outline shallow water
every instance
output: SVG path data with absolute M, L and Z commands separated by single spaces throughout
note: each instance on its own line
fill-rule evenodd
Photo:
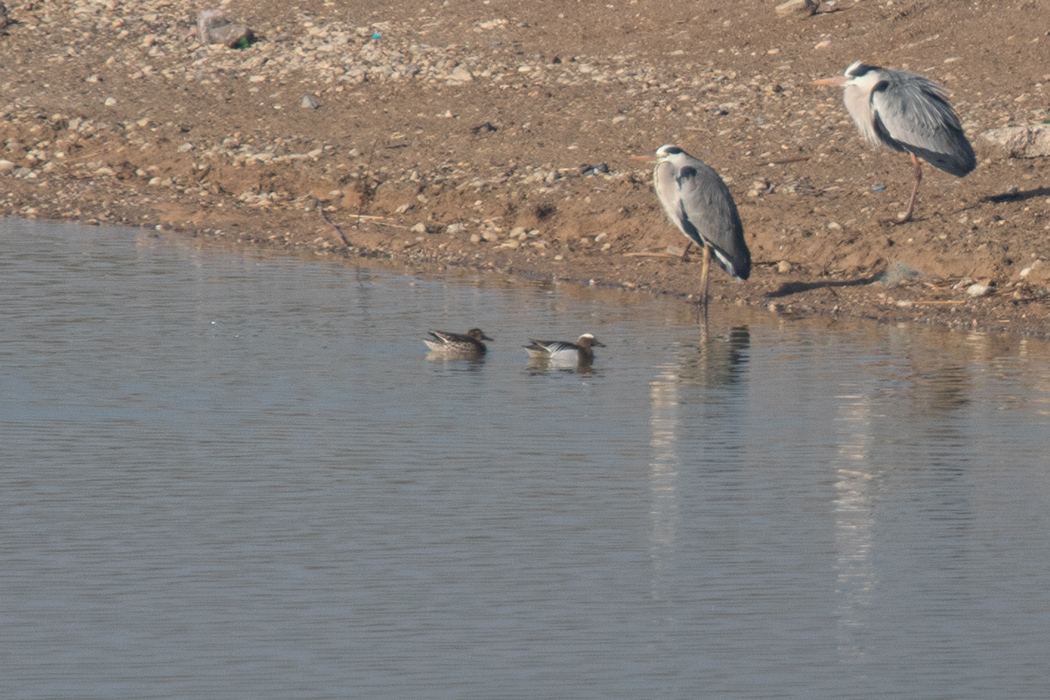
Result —
M 712 307 L 711 339 L 701 346 L 689 306 L 636 295 L 480 278 L 414 278 L 345 265 L 205 250 L 151 233 L 0 220 L 0 622 L 0 696 L 15 698 L 872 698 L 1050 698 L 1050 476 L 1050 349 L 1040 341 L 829 321 L 789 321 L 733 307 Z M 587 330 L 606 343 L 590 372 L 535 369 L 521 346 L 529 337 L 572 338 Z M 428 328 L 462 331 L 475 325 L 496 339 L 483 362 L 430 360 L 422 341 Z

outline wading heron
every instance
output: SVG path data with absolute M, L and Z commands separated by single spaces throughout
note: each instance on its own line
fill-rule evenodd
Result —
M 976 157 L 943 87 L 916 73 L 882 68 L 857 61 L 850 65 L 842 76 L 814 81 L 819 85 L 843 86 L 843 102 L 861 134 L 874 146 L 883 145 L 897 151 L 908 152 L 913 162 L 915 182 L 907 209 L 899 219 L 901 223 L 911 220 L 918 190 L 922 179 L 920 159 L 956 177 L 964 177 L 976 168 Z
M 734 279 L 747 280 L 751 269 L 751 256 L 745 241 L 742 223 L 736 205 L 725 183 L 714 169 L 672 144 L 659 147 L 654 157 L 642 156 L 634 159 L 654 162 L 654 188 L 663 209 L 671 221 L 689 240 L 683 258 L 693 243 L 703 247 L 703 254 L 699 302 L 705 313 L 707 306 L 709 266 L 712 255 L 720 266 Z

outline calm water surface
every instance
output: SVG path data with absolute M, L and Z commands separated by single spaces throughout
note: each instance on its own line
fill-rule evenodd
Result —
M 419 279 L 340 264 L 209 251 L 149 233 L 0 221 L 0 698 L 1047 698 L 1050 692 L 1050 351 L 1041 341 L 848 323 L 787 321 L 744 309 L 712 307 L 712 339 L 703 347 L 685 304 L 555 285 L 508 284 L 497 278 Z M 530 369 L 521 345 L 530 337 L 572 338 L 587 330 L 608 344 L 589 373 Z M 422 339 L 427 328 L 464 330 L 475 325 L 496 339 L 483 362 L 429 360 Z

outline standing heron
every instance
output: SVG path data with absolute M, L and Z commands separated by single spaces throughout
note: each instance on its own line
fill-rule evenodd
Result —
M 842 76 L 814 81 L 819 85 L 844 86 L 843 101 L 860 132 L 873 146 L 883 145 L 897 151 L 910 153 L 914 168 L 915 184 L 906 210 L 899 220 L 899 224 L 911 220 L 918 190 L 922 179 L 920 158 L 941 170 L 958 177 L 964 177 L 976 168 L 976 157 L 943 87 L 916 73 L 881 68 L 858 61 L 850 65 Z
M 640 157 L 639 159 L 656 162 L 654 169 L 654 189 L 665 213 L 671 221 L 689 240 L 682 257 L 684 258 L 693 242 L 703 247 L 703 258 L 699 302 L 706 315 L 708 292 L 709 267 L 712 254 L 721 267 L 734 279 L 747 280 L 751 269 L 751 256 L 745 241 L 742 223 L 736 206 L 727 186 L 714 169 L 673 145 L 664 145 L 657 150 L 654 157 Z

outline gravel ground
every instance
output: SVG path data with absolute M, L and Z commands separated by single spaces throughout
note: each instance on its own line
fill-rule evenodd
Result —
M 628 159 L 674 142 L 720 170 L 738 202 L 756 265 L 751 281 L 735 285 L 717 270 L 712 279 L 714 299 L 792 315 L 825 314 L 1050 336 L 1050 181 L 1044 157 L 1016 157 L 984 137 L 992 129 L 1043 124 L 1050 118 L 1050 6 L 1034 0 L 996 4 L 910 0 L 840 0 L 803 19 L 781 19 L 770 2 L 640 0 L 549 3 L 490 0 L 430 2 L 226 2 L 216 6 L 256 35 L 239 48 L 201 42 L 196 21 L 204 6 L 178 0 L 127 2 L 6 2 L 8 24 L 0 33 L 0 214 L 148 226 L 196 235 L 209 245 L 266 246 L 416 270 L 485 270 L 688 297 L 696 290 L 699 264 L 678 260 L 685 241 L 664 219 L 650 188 L 650 173 Z M 910 194 L 912 169 L 905 155 L 868 149 L 847 116 L 838 91 L 810 85 L 859 59 L 919 71 L 946 86 L 979 156 L 978 170 L 961 180 L 927 167 L 914 223 L 892 224 Z

